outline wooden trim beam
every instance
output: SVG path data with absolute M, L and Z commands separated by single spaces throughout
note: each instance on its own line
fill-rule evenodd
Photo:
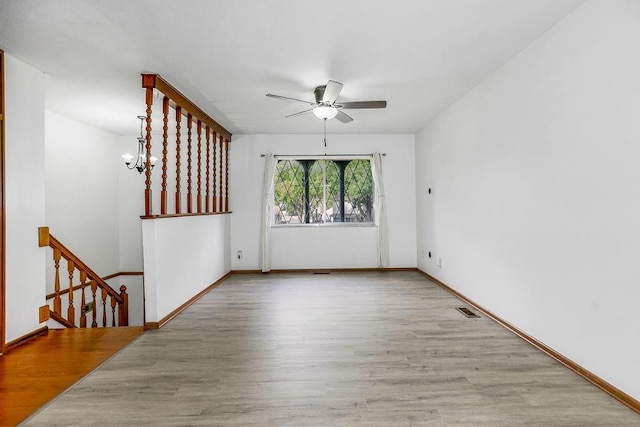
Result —
M 419 269 L 415 269 L 421 274 L 448 292 L 470 305 L 474 307 L 479 311 L 522 339 L 546 354 L 591 383 L 636 412 L 640 414 L 640 402 L 624 392 L 558 352 L 541 342 L 537 340 L 518 328 L 476 303 L 438 279 Z
M 142 87 L 156 89 L 170 98 L 170 104 L 174 109 L 178 106 L 182 107 L 183 113 L 185 116 L 189 111 L 195 116 L 201 119 L 203 123 L 220 134 L 224 135 L 230 141 L 232 134 L 221 125 L 208 115 L 179 91 L 157 74 L 142 74 Z
M 231 210 L 228 212 L 213 212 L 191 213 L 176 214 L 158 215 L 147 215 L 139 217 L 143 220 L 151 219 L 170 218 L 184 217 L 195 216 L 218 215 L 232 214 Z

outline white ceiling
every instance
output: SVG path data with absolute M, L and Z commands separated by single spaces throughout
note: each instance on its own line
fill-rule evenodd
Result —
M 303 105 L 265 97 L 266 92 L 313 101 L 313 89 L 331 79 L 344 83 L 341 101 L 388 100 L 387 110 L 349 110 L 354 121 L 346 125 L 332 119 L 327 130 L 334 133 L 414 133 L 578 6 L 583 0 L 396 0 L 392 2 L 364 0 L 215 0 L 0 0 L 0 48 L 10 55 L 43 71 L 47 76 L 46 105 L 48 109 L 121 135 L 137 134 L 140 125 L 135 116 L 144 113 L 144 93 L 141 87 L 140 73 L 158 73 L 233 133 L 322 133 L 322 122 L 310 114 L 290 119 L 283 116 L 305 109 Z

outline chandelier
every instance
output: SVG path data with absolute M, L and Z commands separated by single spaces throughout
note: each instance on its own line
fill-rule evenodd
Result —
M 132 166 L 133 155 L 126 153 L 122 156 L 128 169 L 136 169 L 141 175 L 146 168 L 146 154 L 144 148 L 144 144 L 146 140 L 143 135 L 143 123 L 146 116 L 136 116 L 140 121 L 140 136 L 136 139 L 138 139 L 138 153 L 136 157 L 136 162 Z M 152 170 L 157 160 L 157 158 L 151 155 L 149 161 Z

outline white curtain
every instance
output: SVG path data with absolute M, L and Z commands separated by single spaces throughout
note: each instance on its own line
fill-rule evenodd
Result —
M 389 265 L 389 256 L 388 233 L 385 196 L 382 173 L 382 157 L 380 153 L 373 153 L 372 169 L 375 191 L 375 200 L 374 204 L 375 222 L 378 228 L 377 249 L 377 257 L 378 267 L 385 267 Z
M 274 182 L 274 176 L 277 160 L 272 153 L 265 154 L 265 162 L 263 182 L 262 201 L 261 236 L 260 254 L 261 260 L 261 266 L 262 272 L 269 272 L 271 269 L 271 241 L 270 243 L 272 221 L 274 217 L 274 196 L 273 192 Z

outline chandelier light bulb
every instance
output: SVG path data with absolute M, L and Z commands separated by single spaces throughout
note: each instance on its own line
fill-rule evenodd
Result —
M 122 157 L 125 161 L 125 162 L 128 166 L 131 162 L 134 156 L 128 153 L 125 153 Z

